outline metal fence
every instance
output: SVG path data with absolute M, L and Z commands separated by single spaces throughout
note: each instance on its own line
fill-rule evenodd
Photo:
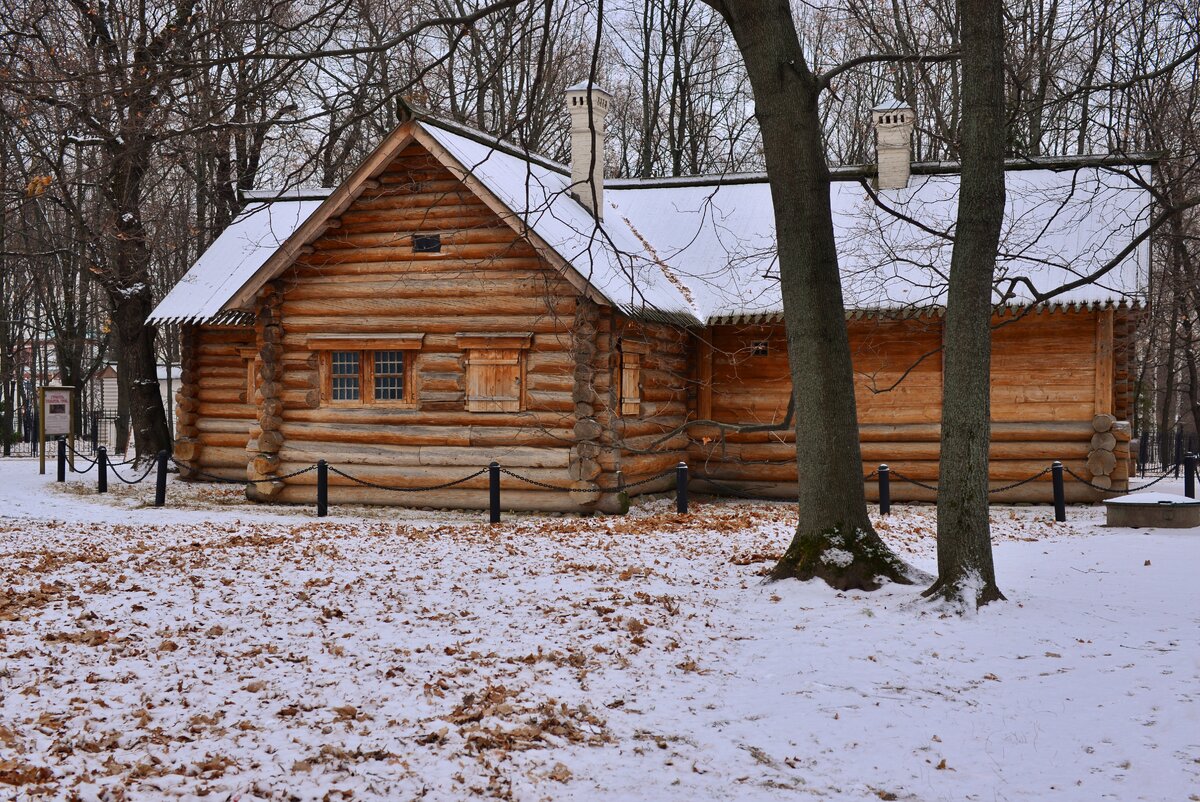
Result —
M 93 411 L 82 414 L 80 428 L 75 437 L 75 449 L 77 453 L 94 456 L 100 447 L 104 447 L 111 453 L 123 453 L 117 448 L 118 418 L 116 414 L 99 411 Z M 32 414 L 17 421 L 18 429 L 4 446 L 0 447 L 0 456 L 26 457 L 38 455 L 39 444 L 37 440 L 38 424 L 36 414 Z M 47 456 L 52 457 L 55 449 L 54 438 L 48 438 L 47 449 Z
M 1150 429 L 1139 432 L 1133 445 L 1136 458 L 1138 474 L 1144 476 L 1171 473 L 1178 479 L 1187 454 L 1200 453 L 1200 436 L 1195 432 L 1185 431 L 1181 426 L 1165 431 Z

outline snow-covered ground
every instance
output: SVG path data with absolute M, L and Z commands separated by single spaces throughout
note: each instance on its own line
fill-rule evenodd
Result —
M 625 518 L 517 517 L 490 528 L 480 515 L 344 508 L 320 522 L 310 509 L 248 506 L 233 489 L 172 485 L 170 509 L 153 510 L 149 485 L 96 497 L 87 485 L 54 486 L 28 459 L 0 463 L 0 799 L 129 799 L 457 800 L 479 796 L 531 800 L 1175 800 L 1200 799 L 1200 604 L 1196 591 L 1200 530 L 1113 530 L 1102 527 L 1102 509 L 1070 507 L 1068 524 L 1054 524 L 1046 507 L 998 507 L 993 512 L 998 573 L 1008 600 L 965 618 L 944 615 L 909 586 L 842 595 L 816 583 L 761 584 L 760 574 L 788 539 L 793 514 L 787 505 L 699 504 L 682 520 L 667 501 L 648 502 Z M 881 534 L 915 565 L 933 569 L 932 509 L 901 506 L 880 527 Z

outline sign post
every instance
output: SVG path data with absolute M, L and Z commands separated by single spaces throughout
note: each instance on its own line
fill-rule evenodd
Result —
M 45 446 L 48 438 L 67 437 L 69 443 L 68 458 L 72 472 L 74 469 L 73 387 L 63 386 L 41 386 L 39 390 L 39 474 L 45 474 Z

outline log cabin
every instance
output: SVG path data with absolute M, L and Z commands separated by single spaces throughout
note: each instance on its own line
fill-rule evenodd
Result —
M 620 512 L 631 497 L 672 487 L 671 467 L 686 460 L 696 492 L 794 498 L 797 475 L 790 386 L 769 187 L 761 174 L 634 180 L 604 178 L 604 116 L 610 96 L 583 83 L 567 91 L 573 163 L 562 165 L 460 125 L 421 115 L 402 122 L 338 188 L 251 193 L 245 210 L 158 305 L 151 321 L 181 325 L 183 347 L 174 450 L 185 478 L 244 478 L 251 500 L 312 504 L 316 474 L 290 475 L 322 458 L 331 463 L 330 502 L 474 509 L 488 505 L 486 474 L 433 491 L 401 492 L 453 483 L 497 461 L 518 476 L 504 475 L 503 506 L 512 510 Z M 1007 172 L 1007 208 L 995 298 L 990 477 L 997 501 L 1047 501 L 1051 477 L 1008 488 L 1058 460 L 1099 488 L 1125 489 L 1130 474 L 1131 342 L 1146 274 L 1147 163 L 1109 157 L 1013 161 Z M 892 498 L 927 501 L 938 475 L 942 322 L 959 176 L 955 163 L 910 163 L 914 110 L 893 102 L 875 109 L 878 164 L 833 167 L 832 202 L 856 379 L 856 396 L 868 497 L 879 493 L 870 472 L 882 461 L 893 467 Z M 1069 481 L 1069 500 L 1095 500 L 1104 491 Z

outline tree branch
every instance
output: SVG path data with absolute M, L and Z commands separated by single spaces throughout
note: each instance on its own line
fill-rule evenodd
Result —
M 847 71 L 866 64 L 875 63 L 936 63 L 956 60 L 961 57 L 961 53 L 957 51 L 951 51 L 946 53 L 930 55 L 920 54 L 883 53 L 863 55 L 844 62 L 819 75 L 817 79 L 818 88 L 822 90 L 827 89 L 834 78 Z

